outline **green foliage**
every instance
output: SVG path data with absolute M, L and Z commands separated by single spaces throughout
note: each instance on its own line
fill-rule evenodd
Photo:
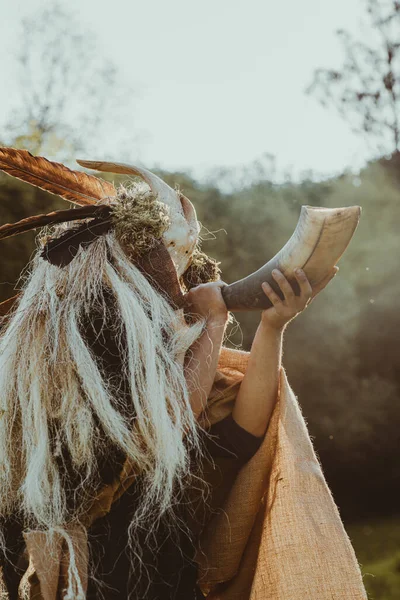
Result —
M 382 600 L 398 600 L 400 592 L 400 551 L 387 559 L 366 565 L 365 570 L 365 583 L 371 599 Z
M 364 581 L 370 600 L 397 600 L 400 596 L 400 518 L 383 519 L 348 525 L 347 530 L 352 542 L 362 569 Z

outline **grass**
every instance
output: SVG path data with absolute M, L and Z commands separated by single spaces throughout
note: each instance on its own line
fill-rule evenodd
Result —
M 385 519 L 381 519 L 348 525 L 346 529 L 351 539 L 363 572 L 364 581 L 370 600 L 400 600 L 400 516 Z

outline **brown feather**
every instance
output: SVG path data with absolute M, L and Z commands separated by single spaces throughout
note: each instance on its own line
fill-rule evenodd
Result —
M 48 225 L 59 223 L 66 222 L 95 217 L 100 218 L 105 218 L 109 217 L 111 211 L 111 207 L 107 205 L 90 205 L 74 209 L 60 210 L 45 214 L 29 217 L 12 224 L 6 224 L 0 227 L 0 240 L 20 234 L 28 231 L 34 229 Z
M 74 171 L 59 163 L 52 162 L 43 157 L 35 157 L 25 150 L 21 150 L 5 147 L 0 147 L 0 170 L 15 177 L 79 205 L 91 205 L 107 197 L 116 197 L 115 187 L 110 183 L 102 179 L 78 171 Z

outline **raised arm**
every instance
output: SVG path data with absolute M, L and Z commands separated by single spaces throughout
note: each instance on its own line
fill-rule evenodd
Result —
M 281 365 L 283 333 L 288 323 L 299 314 L 336 274 L 337 267 L 313 290 L 304 272 L 300 269 L 295 273 L 300 289 L 300 295 L 296 297 L 290 284 L 281 272 L 277 270 L 273 270 L 273 276 L 280 288 L 283 295 L 282 300 L 267 282 L 262 284 L 264 292 L 272 302 L 273 306 L 262 312 L 261 320 L 254 339 L 247 369 L 238 393 L 232 415 L 235 421 L 246 430 L 256 436 L 263 436 L 267 428 L 277 397 Z

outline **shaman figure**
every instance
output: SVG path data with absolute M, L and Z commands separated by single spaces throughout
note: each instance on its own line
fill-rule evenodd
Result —
M 46 225 L 22 292 L 2 306 L 4 315 L 0 338 L 0 520 L 3 593 L 11 600 L 24 597 L 46 600 L 122 599 L 151 600 L 268 600 L 365 599 L 357 563 L 313 451 L 302 417 L 281 365 L 283 331 L 337 273 L 334 267 L 313 287 L 302 269 L 295 270 L 296 291 L 279 268 L 258 288 L 266 302 L 250 355 L 222 347 L 229 314 L 217 263 L 200 251 L 197 215 L 191 201 L 145 169 L 118 164 L 85 162 L 82 166 L 139 176 L 143 182 L 117 188 L 105 181 L 21 151 L 6 148 L 0 149 L 0 169 L 63 197 L 79 207 L 32 217 L 0 227 L 0 239 Z

